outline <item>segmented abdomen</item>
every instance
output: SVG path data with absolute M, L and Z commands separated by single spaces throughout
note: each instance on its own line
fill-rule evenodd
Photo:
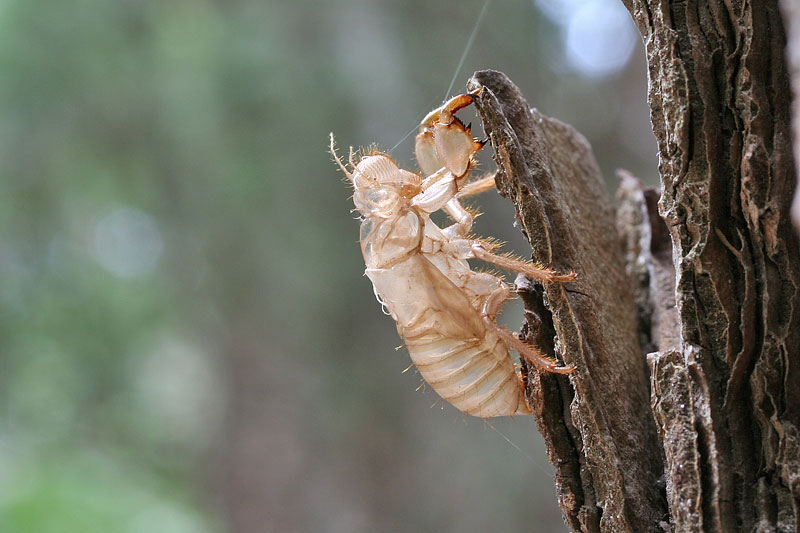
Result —
M 485 323 L 463 289 L 458 287 L 421 254 L 414 254 L 389 268 L 368 268 L 366 272 L 392 316 L 416 366 L 422 376 L 440 396 L 465 413 L 480 417 L 508 416 L 531 413 L 525 401 L 523 389 L 506 345 Z
M 418 326 L 398 327 L 410 354 L 421 375 L 441 397 L 465 413 L 480 417 L 508 416 L 531 413 L 525 402 L 522 387 L 505 344 L 493 332 L 485 331 L 485 337 L 464 340 L 443 337 L 421 322 Z

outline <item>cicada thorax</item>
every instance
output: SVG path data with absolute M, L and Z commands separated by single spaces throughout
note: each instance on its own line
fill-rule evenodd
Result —
M 529 412 L 523 396 L 523 392 L 507 347 L 486 324 L 479 311 L 491 293 L 504 283 L 490 274 L 473 272 L 466 261 L 442 253 L 439 245 L 446 236 L 426 215 L 411 208 L 394 218 L 386 219 L 369 218 L 362 222 L 362 248 L 367 266 L 366 275 L 370 278 L 381 303 L 396 322 L 399 333 L 421 375 L 440 396 L 464 412 L 480 417 L 507 416 Z

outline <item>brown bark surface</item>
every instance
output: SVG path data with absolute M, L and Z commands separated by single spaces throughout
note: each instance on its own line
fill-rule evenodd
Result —
M 662 193 L 642 187 L 632 176 L 622 175 L 616 221 L 588 145 L 573 129 L 530 109 L 515 86 L 500 72 L 477 72 L 470 85 L 486 87 L 476 103 L 499 164 L 498 187 L 514 204 L 536 261 L 579 273 L 575 284 L 540 287 L 520 279 L 528 313 L 524 334 L 578 369 L 569 377 L 529 374 L 529 389 L 556 473 L 559 500 L 569 526 L 576 531 L 797 531 L 800 508 L 800 255 L 790 221 L 790 203 L 796 180 L 790 133 L 790 90 L 785 55 L 786 37 L 776 1 L 681 2 L 625 0 L 644 39 L 648 59 L 651 117 L 659 148 Z
M 792 127 L 795 164 L 798 176 L 800 173 L 800 3 L 796 0 L 780 0 L 779 4 L 782 12 L 787 34 L 787 62 L 790 75 L 793 96 L 792 103 Z M 792 217 L 796 230 L 800 232 L 800 195 L 796 189 L 792 209 Z
M 795 181 L 790 133 L 789 80 L 784 56 L 786 41 L 778 6 L 774 0 L 757 2 L 626 2 L 644 38 L 649 65 L 651 118 L 659 149 L 663 193 L 659 207 L 671 234 L 676 275 L 676 298 L 680 321 L 680 345 L 662 346 L 651 356 L 653 408 L 665 446 L 672 519 L 676 531 L 796 531 L 800 490 L 798 415 L 800 411 L 800 362 L 798 358 L 800 261 L 796 237 L 790 225 L 789 205 Z
M 574 283 L 536 287 L 521 278 L 517 285 L 526 304 L 528 321 L 525 331 L 529 340 L 577 368 L 570 377 L 529 373 L 529 388 L 537 422 L 547 444 L 550 461 L 555 466 L 558 498 L 568 524 L 575 531 L 651 531 L 666 517 L 666 502 L 659 482 L 663 469 L 654 422 L 649 410 L 646 364 L 639 346 L 632 294 L 624 266 L 622 250 L 614 229 L 614 211 L 587 141 L 571 127 L 531 109 L 517 88 L 501 72 L 487 71 L 475 73 L 469 88 L 484 87 L 475 104 L 493 147 L 498 168 L 497 182 L 500 193 L 514 202 L 521 225 L 533 249 L 533 260 L 565 272 L 573 269 L 579 276 Z

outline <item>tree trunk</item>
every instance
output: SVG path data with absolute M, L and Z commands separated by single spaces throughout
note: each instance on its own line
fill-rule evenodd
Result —
M 790 134 L 789 76 L 784 58 L 786 38 L 776 1 L 680 2 L 625 0 L 645 41 L 649 67 L 651 116 L 659 147 L 662 193 L 645 188 L 623 172 L 616 222 L 588 144 L 571 128 L 532 110 L 506 76 L 490 70 L 476 73 L 470 84 L 486 87 L 477 100 L 478 111 L 494 148 L 501 194 L 512 200 L 536 261 L 579 273 L 575 284 L 540 286 L 517 280 L 528 310 L 523 335 L 578 369 L 569 377 L 528 373 L 529 394 L 555 470 L 559 501 L 567 523 L 575 531 L 796 531 L 800 512 L 800 256 L 790 220 L 790 202 L 796 179 Z

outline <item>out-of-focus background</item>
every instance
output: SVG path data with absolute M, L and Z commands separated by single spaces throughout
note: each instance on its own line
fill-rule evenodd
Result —
M 74 1 L 6 0 L 0 4 L 0 512 L 0 531 L 15 532 L 506 531 L 563 529 L 548 464 L 533 419 L 483 421 L 463 416 L 423 387 L 402 350 L 392 321 L 381 313 L 363 269 L 348 191 L 327 152 L 328 132 L 335 131 L 341 148 L 377 143 L 388 151 L 443 99 L 484 1 L 360 1 L 166 0 Z M 643 45 L 618 0 L 505 0 L 492 3 L 450 94 L 460 91 L 472 71 L 483 67 L 506 71 L 539 110 L 574 125 L 590 139 L 612 192 L 621 166 L 652 182 L 656 177 L 656 146 L 649 127 Z M 478 232 L 507 240 L 518 253 L 527 254 L 508 203 L 492 191 L 482 196 Z M 402 164 L 413 168 L 411 137 L 391 151 Z M 504 318 L 512 328 L 521 322 L 520 307 L 510 306 Z

